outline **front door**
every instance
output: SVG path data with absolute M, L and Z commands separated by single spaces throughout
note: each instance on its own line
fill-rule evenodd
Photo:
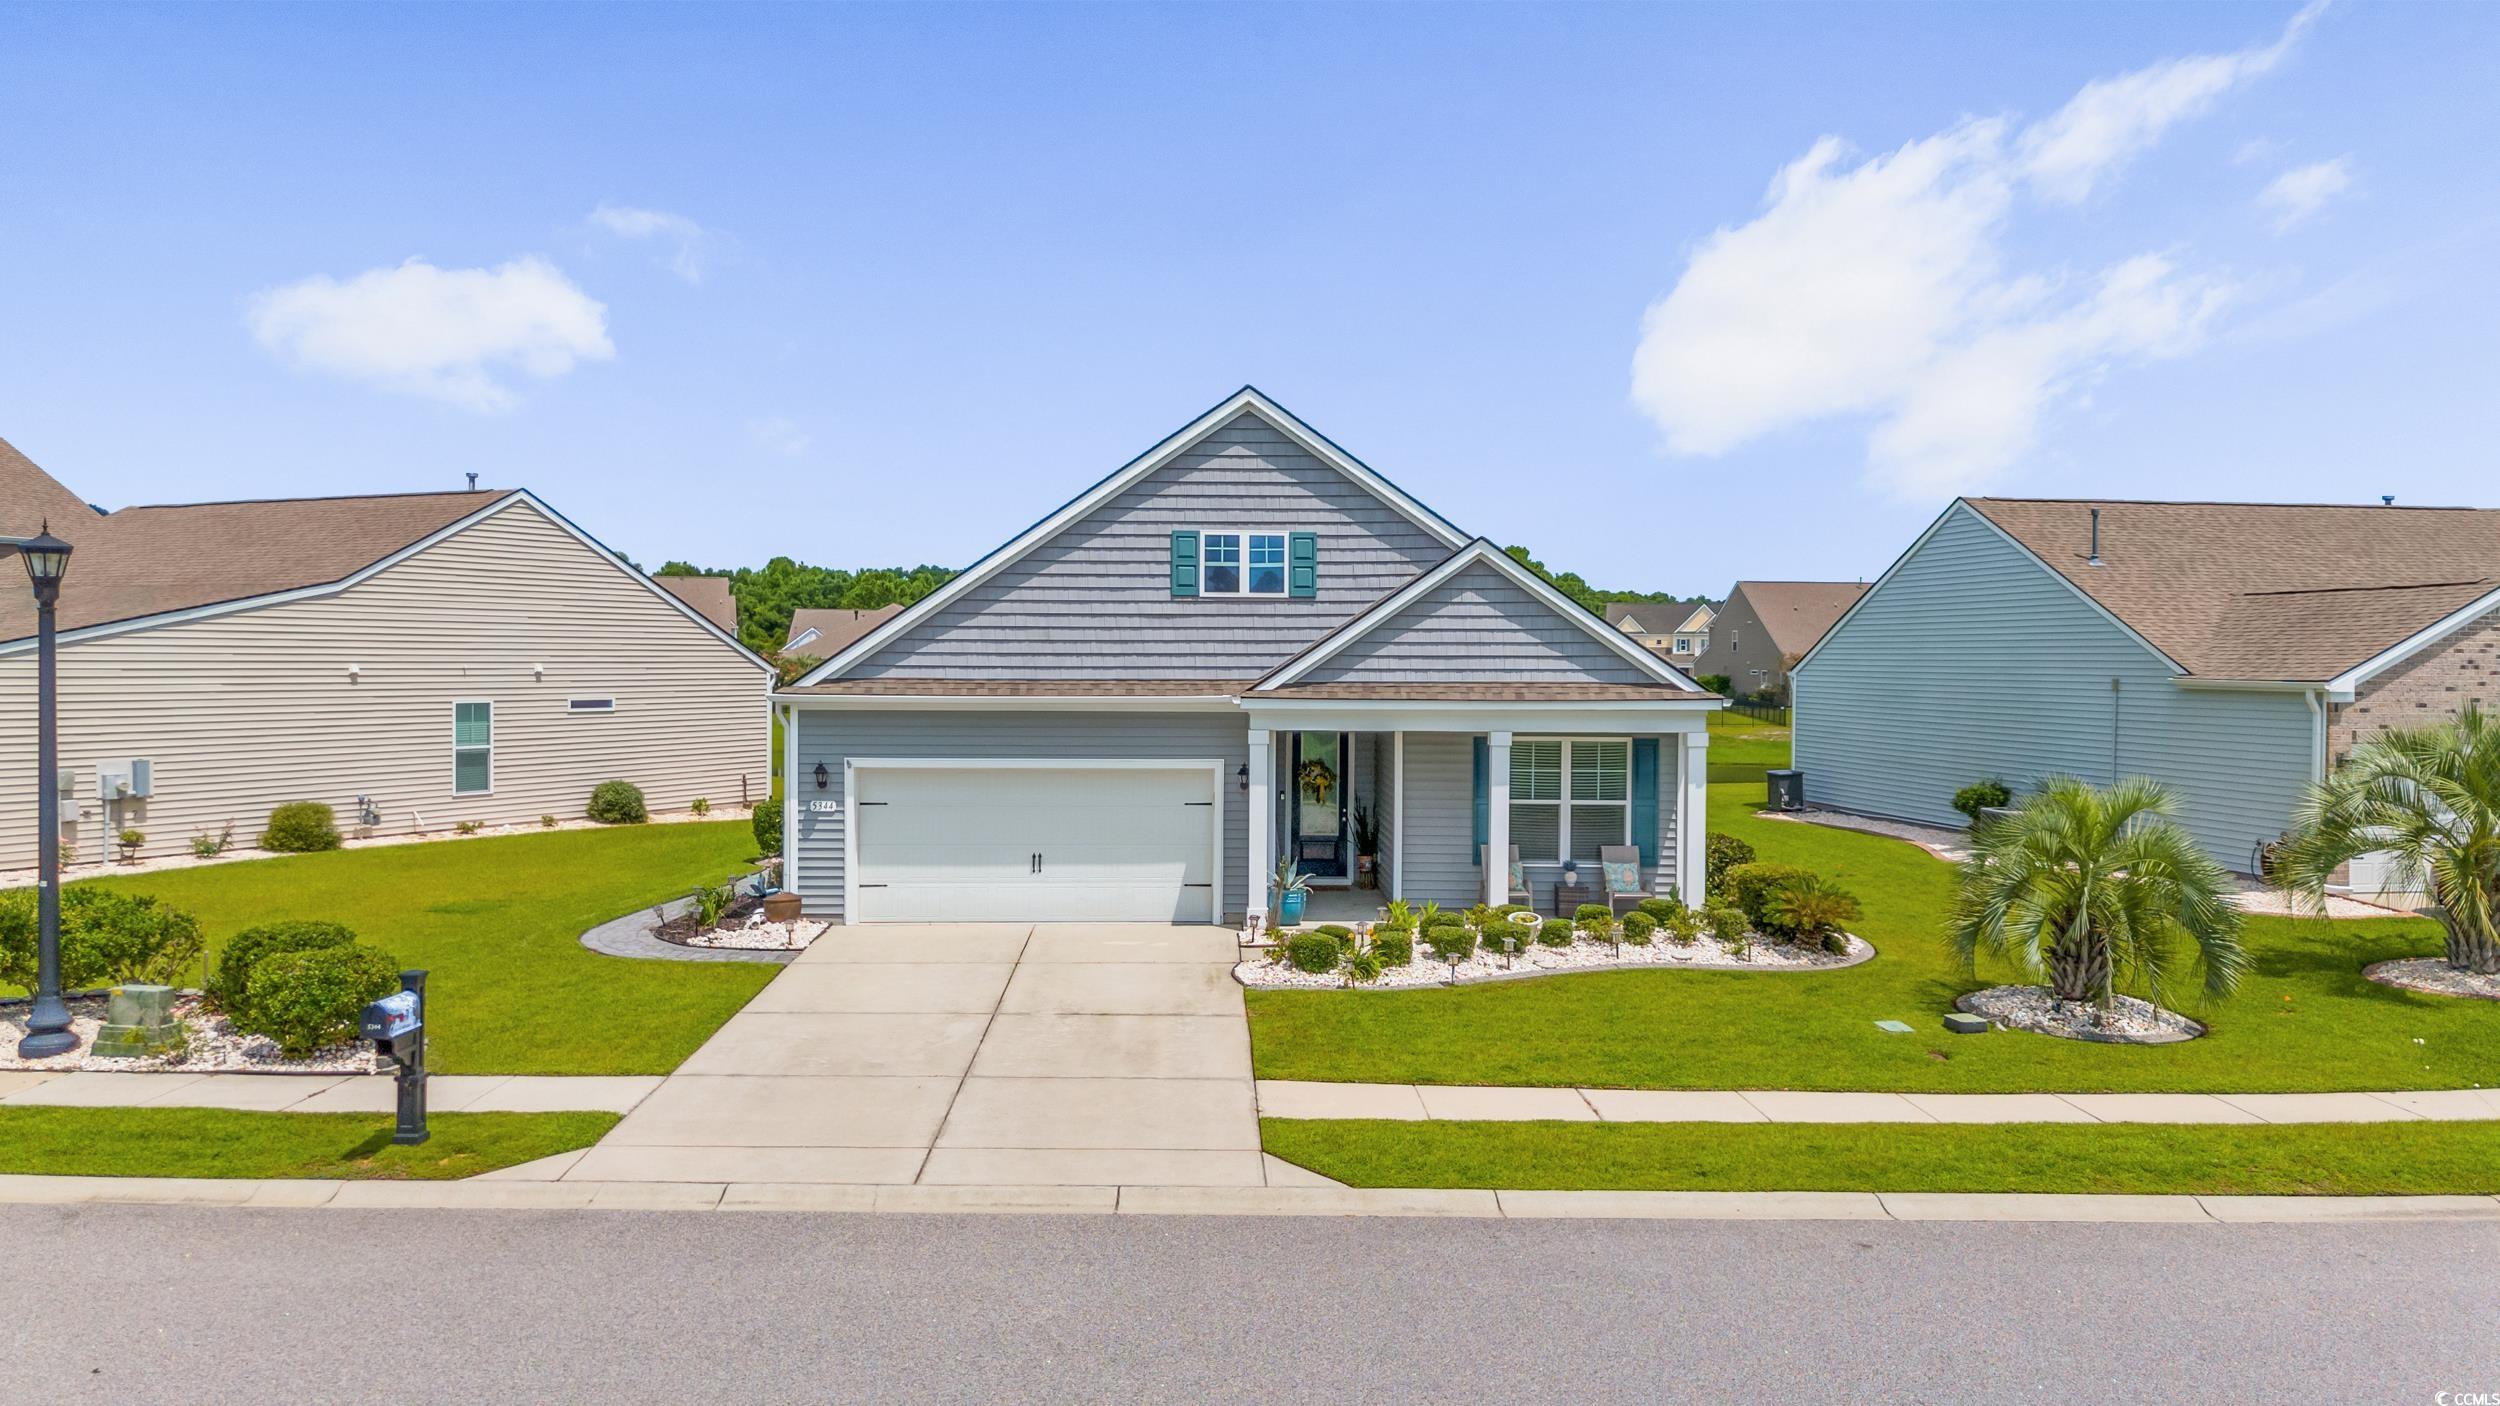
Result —
M 1348 779 L 1345 772 L 1349 738 L 1344 733 L 1296 732 L 1289 775 L 1292 854 L 1302 873 L 1317 880 L 1343 880 L 1350 874 L 1352 862 L 1348 832 Z

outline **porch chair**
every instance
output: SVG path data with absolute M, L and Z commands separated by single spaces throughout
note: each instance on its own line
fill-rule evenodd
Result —
M 1641 883 L 1640 848 L 1630 845 L 1610 845 L 1600 847 L 1600 884 L 1604 899 L 1611 911 L 1619 914 L 1648 896 Z
M 1533 907 L 1531 892 L 1527 882 L 1517 846 L 1510 846 L 1508 852 L 1507 894 L 1509 902 L 1517 905 Z M 1481 866 L 1489 857 L 1490 845 L 1480 846 L 1479 861 Z

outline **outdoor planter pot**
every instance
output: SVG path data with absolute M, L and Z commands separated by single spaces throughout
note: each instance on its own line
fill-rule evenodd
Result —
M 798 893 L 786 891 L 774 891 L 765 895 L 761 903 L 766 921 L 780 923 L 796 922 L 801 916 L 802 900 Z
M 1296 925 L 1302 920 L 1307 894 L 1306 890 L 1296 889 L 1282 892 L 1278 898 L 1278 925 Z

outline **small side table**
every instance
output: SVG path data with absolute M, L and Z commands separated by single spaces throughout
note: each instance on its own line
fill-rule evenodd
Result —
M 1554 889 L 1555 917 L 1562 918 L 1573 917 L 1579 905 L 1596 902 L 1594 888 L 1586 883 L 1571 885 L 1557 883 Z

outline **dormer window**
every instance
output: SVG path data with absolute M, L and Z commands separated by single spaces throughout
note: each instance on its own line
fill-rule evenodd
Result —
M 1203 531 L 1203 593 L 1209 595 L 1283 596 L 1287 594 L 1287 535 L 1283 533 Z

